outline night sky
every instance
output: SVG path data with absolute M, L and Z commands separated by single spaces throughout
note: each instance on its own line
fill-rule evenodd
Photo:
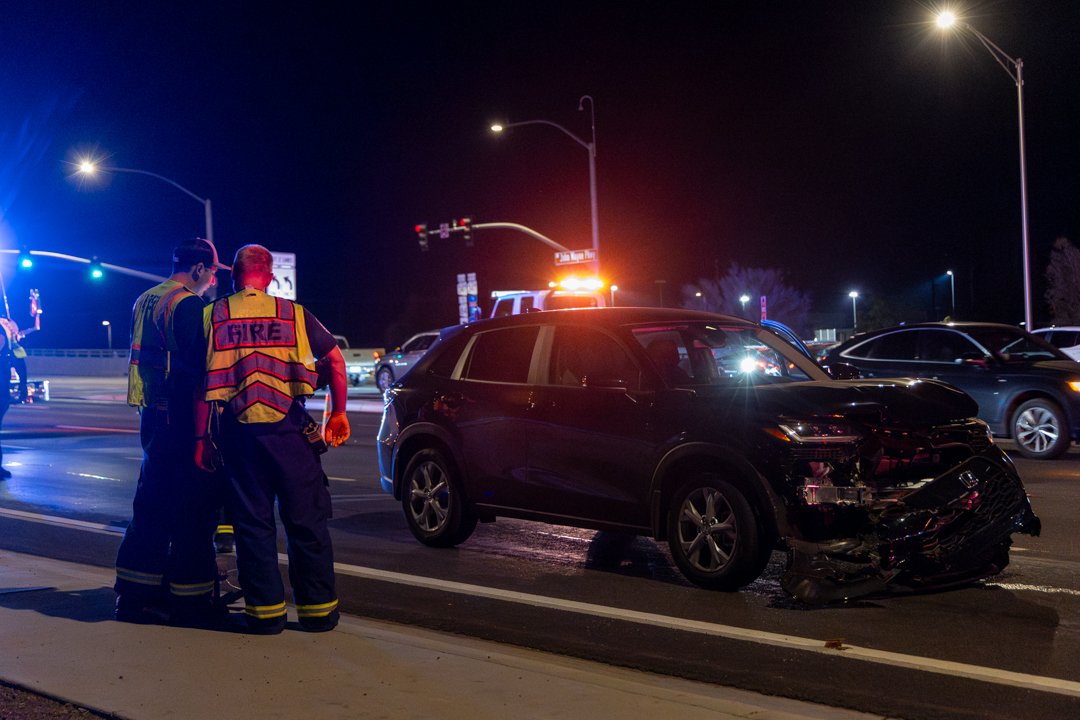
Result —
M 64 252 L 166 275 L 174 244 L 205 232 L 202 208 L 193 199 L 153 178 L 121 173 L 87 182 L 69 178 L 79 154 L 91 153 L 104 163 L 163 174 L 213 203 L 215 241 L 225 257 L 250 241 L 298 254 L 299 299 L 330 327 L 358 344 L 395 345 L 411 333 L 456 322 L 455 273 L 477 272 L 483 300 L 494 289 L 542 287 L 557 274 L 549 247 L 511 231 L 475 231 L 475 246 L 432 238 L 432 251 L 421 254 L 412 226 L 460 217 L 525 224 L 573 249 L 591 246 L 587 153 L 553 128 L 528 125 L 493 137 L 490 123 L 548 119 L 589 140 L 589 113 L 577 111 L 582 94 L 595 98 L 601 253 L 604 277 L 620 285 L 619 303 L 655 304 L 661 279 L 670 305 L 680 286 L 738 265 L 784 270 L 791 285 L 811 296 L 814 314 L 850 319 L 849 290 L 912 307 L 912 320 L 948 312 L 946 268 L 955 270 L 959 316 L 1016 323 L 1022 320 L 1016 88 L 1006 73 L 971 36 L 943 33 L 932 24 L 935 3 L 894 1 L 535 3 L 92 3 L 15 1 L 0 11 L 0 247 Z M 1044 271 L 1055 237 L 1080 241 L 1080 83 L 1080 3 L 1027 0 L 951 7 L 1024 66 L 1030 218 L 1036 323 L 1046 324 Z M 25 320 L 27 287 L 42 288 L 45 330 L 27 344 L 36 347 L 104 347 L 103 318 L 113 321 L 116 345 L 124 344 L 131 303 L 148 282 L 112 275 L 96 285 L 85 278 L 85 266 L 41 260 L 28 276 L 5 254 L 0 261 L 15 319 Z

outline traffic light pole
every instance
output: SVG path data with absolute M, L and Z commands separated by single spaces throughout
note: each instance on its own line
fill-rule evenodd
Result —
M 525 234 L 548 245 L 556 250 L 563 252 L 570 252 L 570 249 L 540 233 L 526 226 L 517 223 L 501 222 L 493 222 L 491 223 L 471 223 L 465 226 L 445 223 L 443 227 L 431 229 L 425 224 L 417 224 L 415 228 L 423 250 L 427 250 L 427 241 L 431 236 L 439 237 L 444 233 L 448 236 L 455 233 L 469 232 L 470 228 L 474 230 L 489 229 L 505 229 L 514 230 Z
M 157 282 L 165 281 L 166 277 L 129 268 L 122 266 L 101 262 L 100 265 L 103 269 L 122 274 Z M 30 256 L 48 257 L 90 265 L 94 260 L 66 254 L 47 251 L 29 250 Z M 0 248 L 0 253 L 11 254 L 19 254 L 20 250 Z

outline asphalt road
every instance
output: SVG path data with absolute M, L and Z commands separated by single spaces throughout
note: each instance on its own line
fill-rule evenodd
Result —
M 1080 716 L 1080 540 L 1074 515 L 1080 504 L 1080 450 L 1054 462 L 1017 461 L 1044 529 L 1042 538 L 1016 537 L 1012 563 L 1002 575 L 975 586 L 938 593 L 867 600 L 813 609 L 788 600 L 777 584 L 785 560 L 778 552 L 763 577 L 740 593 L 712 593 L 689 585 L 673 566 L 665 547 L 647 539 L 509 520 L 480 525 L 471 539 L 454 550 L 431 550 L 420 545 L 409 535 L 399 505 L 379 490 L 374 446 L 378 415 L 352 413 L 353 440 L 324 457 L 334 499 L 333 529 L 342 609 L 347 612 L 467 634 L 685 677 L 906 718 L 1055 718 Z M 110 567 L 129 510 L 140 459 L 135 414 L 118 403 L 61 401 L 11 409 L 3 427 L 4 461 L 15 476 L 0 484 L 0 547 Z

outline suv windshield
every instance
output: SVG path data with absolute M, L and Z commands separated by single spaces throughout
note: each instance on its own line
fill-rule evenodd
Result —
M 1070 360 L 1068 356 L 1042 339 L 1017 329 L 1006 328 L 969 329 L 968 334 L 977 342 L 1004 362 L 1014 361 L 1053 360 Z
M 641 345 L 666 384 L 677 386 L 724 385 L 739 381 L 747 381 L 760 384 L 814 380 L 828 380 L 829 376 L 809 359 L 769 330 L 753 327 L 732 327 L 706 322 L 639 326 L 631 328 L 634 339 Z

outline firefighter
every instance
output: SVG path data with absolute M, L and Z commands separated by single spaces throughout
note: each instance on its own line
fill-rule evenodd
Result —
M 216 284 L 215 271 L 228 268 L 220 264 L 214 244 L 199 238 L 181 243 L 174 251 L 171 278 L 141 294 L 133 308 L 127 403 L 139 408 L 141 441 L 144 455 L 133 504 L 133 515 L 119 548 L 116 563 L 117 620 L 140 623 L 209 624 L 218 617 L 213 601 L 217 569 L 212 536 L 216 521 L 212 478 L 193 463 L 194 442 L 191 431 L 195 404 L 203 383 L 205 350 L 202 294 Z
M 345 410 L 347 379 L 344 360 L 334 338 L 311 313 L 292 301 L 268 295 L 265 291 L 273 279 L 271 253 L 260 245 L 247 245 L 236 252 L 233 268 L 235 293 L 214 302 L 203 311 L 207 344 L 205 401 L 196 410 L 196 462 L 208 471 L 215 466 L 215 439 L 231 478 L 226 504 L 234 526 L 239 582 L 244 592 L 247 631 L 260 634 L 279 634 L 286 625 L 285 592 L 278 564 L 274 510 L 275 498 L 288 541 L 289 573 L 300 629 L 315 632 L 330 630 L 339 622 L 329 523 L 332 508 L 326 479 L 316 447 L 322 440 L 303 403 L 319 383 L 315 359 L 330 367 L 331 414 L 324 431 L 325 442 L 334 447 L 346 441 L 351 433 Z M 212 412 L 216 418 L 217 436 L 212 439 L 204 432 Z

